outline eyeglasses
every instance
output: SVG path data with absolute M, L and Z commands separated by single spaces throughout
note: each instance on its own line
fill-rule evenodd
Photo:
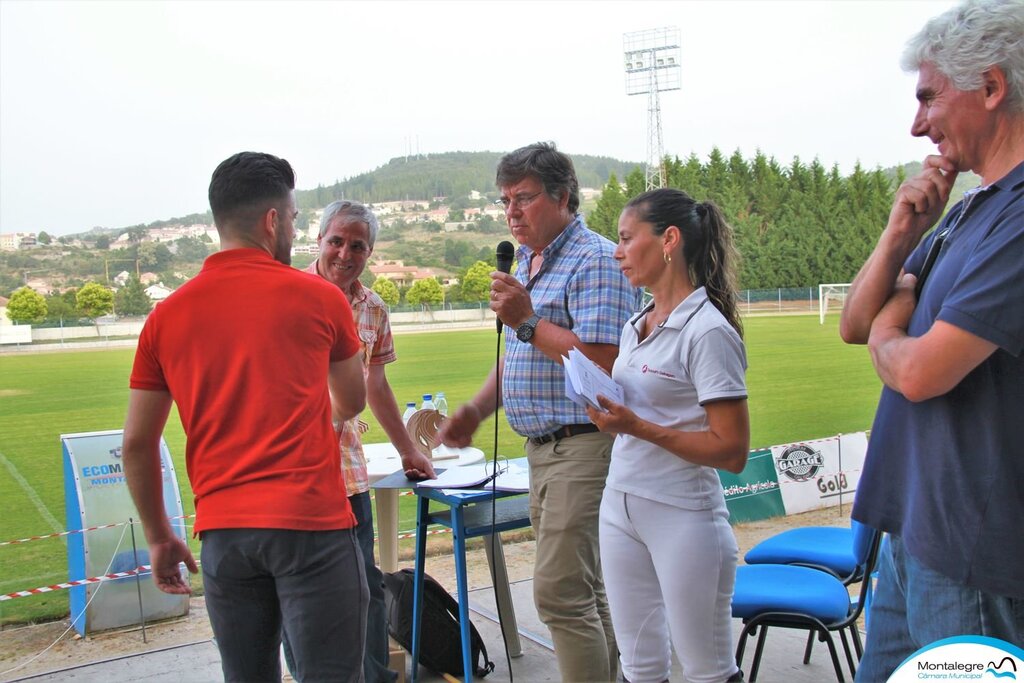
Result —
M 539 191 L 531 195 L 519 194 L 510 199 L 506 197 L 501 198 L 494 203 L 500 205 L 506 212 L 510 209 L 516 209 L 523 210 L 533 203 L 544 191 Z

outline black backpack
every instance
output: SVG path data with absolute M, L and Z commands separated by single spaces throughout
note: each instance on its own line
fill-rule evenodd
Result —
M 428 575 L 424 574 L 423 606 L 421 628 L 420 663 L 437 674 L 457 674 L 461 677 L 463 670 L 460 626 L 457 602 L 438 582 Z M 383 573 L 389 635 L 408 651 L 412 651 L 414 570 L 406 568 L 393 573 Z M 488 658 L 486 647 L 476 627 L 470 621 L 471 660 L 474 664 L 474 674 L 478 677 L 483 677 L 493 671 L 495 666 Z M 484 664 L 480 667 L 481 654 Z

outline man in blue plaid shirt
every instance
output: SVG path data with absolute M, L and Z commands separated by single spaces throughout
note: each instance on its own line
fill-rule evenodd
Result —
M 496 180 L 511 232 L 518 243 L 516 275 L 492 272 L 491 307 L 506 326 L 505 354 L 474 398 L 459 408 L 444 425 L 439 436 L 448 445 L 467 446 L 482 420 L 503 406 L 512 428 L 526 439 L 525 448 L 531 468 L 530 514 L 536 538 L 534 596 L 539 615 L 551 632 L 563 681 L 614 681 L 617 673 L 617 653 L 600 568 L 598 541 L 599 508 L 610 459 L 613 436 L 600 433 L 581 408 L 566 397 L 561 358 L 574 346 L 609 372 L 615 361 L 622 327 L 640 304 L 640 292 L 630 286 L 613 257 L 614 244 L 587 228 L 578 212 L 579 187 L 571 159 L 548 143 L 535 143 L 505 155 L 499 162 Z M 495 391 L 500 377 L 502 392 L 500 404 Z

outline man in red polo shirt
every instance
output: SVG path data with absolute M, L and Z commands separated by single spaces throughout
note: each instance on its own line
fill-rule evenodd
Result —
M 214 172 L 208 191 L 222 250 L 207 259 L 201 272 L 155 309 L 142 331 L 133 369 L 123 448 L 125 475 L 147 535 L 155 584 L 166 593 L 190 592 L 178 565 L 198 571 L 187 545 L 175 536 L 164 512 L 158 444 L 173 401 L 177 406 L 187 439 L 186 464 L 196 504 L 195 532 L 201 537 L 205 598 L 226 681 L 280 680 L 279 650 L 282 628 L 289 634 L 298 680 L 360 681 L 368 594 L 341 471 L 337 434 L 332 427 L 356 415 L 366 404 L 359 342 L 348 301 L 334 285 L 289 267 L 295 215 L 294 174 L 288 162 L 268 154 L 244 152 L 223 161 Z

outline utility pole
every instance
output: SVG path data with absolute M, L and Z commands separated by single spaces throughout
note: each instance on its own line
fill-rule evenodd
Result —
M 105 263 L 105 275 L 107 283 L 110 284 L 109 267 L 109 263 L 127 262 L 131 263 L 134 262 L 136 269 L 137 278 L 141 280 L 141 276 L 139 264 L 139 259 L 104 259 Z

